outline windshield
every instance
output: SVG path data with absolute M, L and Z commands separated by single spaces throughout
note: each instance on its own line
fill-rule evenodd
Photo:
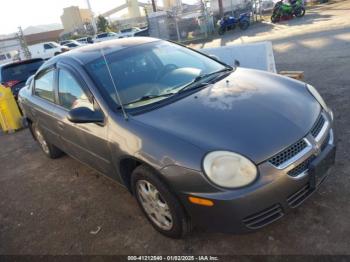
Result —
M 164 41 L 157 41 L 130 48 L 126 48 L 106 55 L 106 58 L 111 74 L 116 85 L 122 102 L 126 108 L 134 108 L 150 104 L 169 97 L 168 94 L 174 94 L 178 92 L 188 85 L 195 82 L 198 77 L 225 70 L 225 66 L 212 59 L 184 47 Z M 114 108 L 119 108 L 119 103 L 117 95 L 103 57 L 86 64 L 87 71 L 96 82 L 97 86 Z
M 34 74 L 43 63 L 45 61 L 41 60 L 37 60 L 29 63 L 15 64 L 13 64 L 7 67 L 3 68 L 2 73 L 2 82 L 6 82 L 14 80 L 21 81 L 25 81 L 30 76 Z

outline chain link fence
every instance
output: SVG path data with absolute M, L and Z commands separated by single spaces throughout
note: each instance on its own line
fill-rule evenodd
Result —
M 154 13 L 150 13 L 148 17 L 149 31 L 150 36 L 180 42 L 190 41 L 198 39 L 204 39 L 216 35 L 218 30 L 217 22 L 221 19 L 217 6 L 209 3 L 217 3 L 217 0 L 205 2 L 200 1 L 198 5 L 193 5 L 196 7 L 189 10 L 182 8 L 174 8 L 169 11 L 163 11 Z M 233 0 L 231 1 L 224 1 L 224 16 L 230 16 L 239 17 L 240 14 L 247 13 L 250 17 L 251 24 L 262 20 L 261 15 L 263 10 L 266 6 L 267 1 L 257 0 Z M 272 0 L 268 0 L 272 2 L 271 6 L 273 6 Z

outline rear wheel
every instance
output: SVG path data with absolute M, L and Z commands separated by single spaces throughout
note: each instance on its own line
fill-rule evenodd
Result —
M 30 127 L 33 134 L 35 138 L 40 146 L 42 150 L 45 154 L 47 156 L 50 158 L 54 159 L 59 157 L 63 155 L 63 152 L 55 146 L 47 141 L 41 131 L 38 127 L 37 125 L 31 125 Z
M 168 188 L 158 177 L 153 170 L 146 166 L 142 165 L 134 170 L 131 177 L 132 189 L 138 203 L 143 212 L 154 228 L 161 233 L 169 237 L 176 238 L 181 238 L 191 231 L 189 220 L 183 208 L 177 198 L 170 192 Z
M 250 25 L 249 21 L 245 21 L 247 20 L 241 22 L 240 21 L 239 26 L 241 30 L 246 30 L 249 26 Z
M 296 9 L 294 13 L 296 17 L 301 17 L 305 15 L 305 8 L 303 7 L 299 7 L 301 8 Z
M 271 17 L 271 22 L 274 23 L 278 22 L 280 20 L 280 16 L 276 14 L 273 14 Z

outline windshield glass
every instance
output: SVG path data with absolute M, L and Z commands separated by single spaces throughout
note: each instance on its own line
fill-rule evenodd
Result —
M 106 59 L 112 76 L 117 88 L 122 102 L 126 108 L 134 108 L 150 104 L 169 97 L 167 94 L 174 94 L 179 91 L 184 87 L 192 83 L 200 76 L 206 75 L 217 71 L 224 70 L 226 67 L 212 59 L 184 47 L 164 41 L 157 41 L 130 48 L 126 48 L 106 55 Z M 115 90 L 103 57 L 86 64 L 87 71 L 96 82 L 97 86 L 114 108 L 118 108 L 119 104 Z

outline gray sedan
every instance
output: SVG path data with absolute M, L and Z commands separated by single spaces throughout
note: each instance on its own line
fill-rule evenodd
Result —
M 240 68 L 233 68 L 201 53 L 173 43 L 156 39 L 140 37 L 108 41 L 80 48 L 53 58 L 45 63 L 38 71 L 29 85 L 20 91 L 19 99 L 33 135 L 47 156 L 56 158 L 66 153 L 125 186 L 135 197 L 144 214 L 155 229 L 167 236 L 177 238 L 181 237 L 190 231 L 192 226 L 199 226 L 226 232 L 246 232 L 258 229 L 275 221 L 300 204 L 316 191 L 327 176 L 329 167 L 335 163 L 335 142 L 333 130 L 333 114 L 315 88 L 308 84 L 266 72 Z

